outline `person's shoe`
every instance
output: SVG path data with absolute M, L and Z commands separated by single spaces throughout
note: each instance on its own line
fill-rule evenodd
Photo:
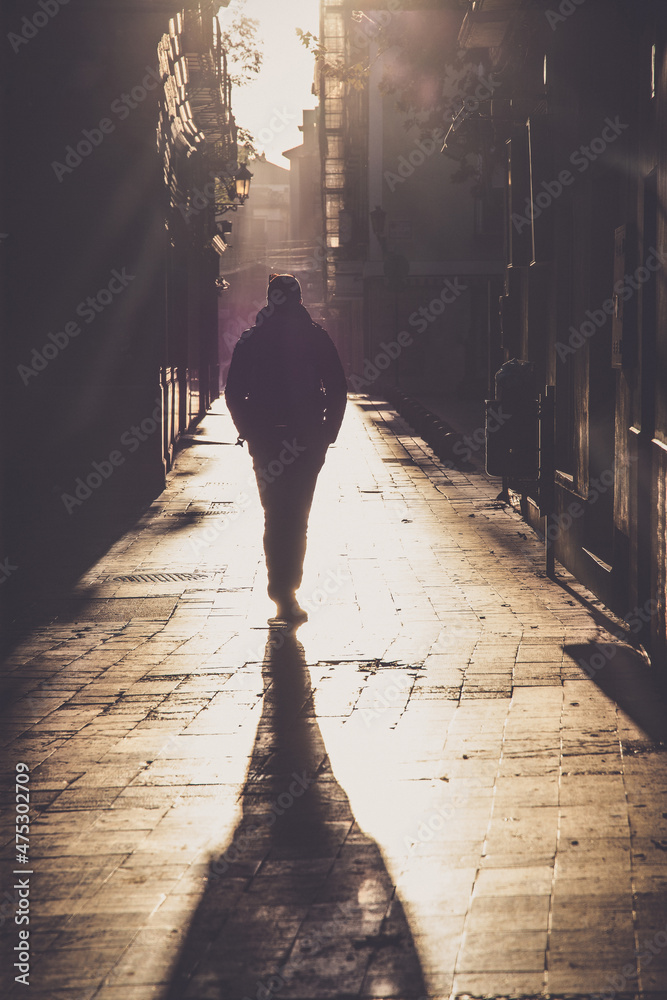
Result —
M 308 620 L 308 614 L 298 603 L 295 599 L 288 602 L 277 602 L 277 608 L 275 621 L 282 621 L 291 624 L 301 624 Z

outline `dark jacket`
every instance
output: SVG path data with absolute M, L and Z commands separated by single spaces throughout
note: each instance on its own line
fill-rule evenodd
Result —
M 266 307 L 258 313 L 256 325 L 242 335 L 234 350 L 225 390 L 227 404 L 240 436 L 248 441 L 249 447 L 292 435 L 306 444 L 331 444 L 337 437 L 345 410 L 347 389 L 344 373 L 334 344 L 324 329 L 312 320 L 306 309 L 301 304 L 276 308 Z

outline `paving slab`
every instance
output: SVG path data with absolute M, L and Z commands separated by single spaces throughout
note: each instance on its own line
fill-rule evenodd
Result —
M 13 965 L 22 909 L 18 887 L 29 884 L 30 995 L 41 1000 L 203 1000 L 365 998 L 369 1000 L 445 1000 L 467 997 L 667 998 L 667 711 L 654 674 L 618 620 L 559 566 L 557 582 L 544 574 L 542 544 L 512 509 L 496 500 L 500 484 L 479 472 L 448 470 L 394 411 L 377 399 L 352 398 L 339 440 L 329 453 L 313 504 L 301 601 L 311 617 L 296 633 L 270 629 L 261 543 L 262 519 L 247 451 L 232 446 L 236 436 L 222 401 L 204 419 L 218 445 L 186 441 L 161 497 L 68 593 L 44 598 L 40 624 L 19 635 L 4 665 L 2 868 L 3 997 L 23 995 Z M 29 841 L 16 840 L 17 789 L 29 788 Z

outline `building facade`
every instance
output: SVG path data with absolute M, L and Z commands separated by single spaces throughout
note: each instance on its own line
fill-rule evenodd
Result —
M 320 63 L 319 82 L 323 204 L 327 258 L 324 270 L 327 307 L 352 388 L 362 392 L 372 385 L 390 383 L 408 391 L 452 393 L 488 380 L 488 311 L 502 272 L 499 218 L 486 210 L 492 200 L 481 190 L 478 177 L 464 177 L 458 160 L 440 153 L 451 119 L 449 112 L 461 81 L 449 80 L 453 100 L 442 102 L 439 128 L 425 127 L 406 99 L 406 78 L 415 70 L 426 88 L 443 87 L 439 69 L 429 76 L 429 66 L 444 62 L 448 51 L 453 51 L 461 20 L 459 5 L 393 0 L 360 5 L 344 0 L 322 0 L 320 36 L 326 54 Z
M 163 0 L 139 0 L 133 5 L 109 0 L 93 5 L 73 0 L 48 17 L 27 17 L 25 5 L 10 0 L 1 11 L 8 43 L 5 62 L 7 101 L 3 104 L 4 134 L 14 136 L 3 157 L 3 270 L 2 303 L 7 335 L 3 340 L 3 555 L 14 568 L 0 597 L 24 609 L 38 590 L 55 590 L 74 577 L 113 540 L 119 518 L 133 517 L 161 489 L 178 437 L 195 421 L 218 391 L 216 255 L 210 246 L 215 231 L 212 178 L 223 176 L 235 158 L 235 136 L 215 14 L 225 3 L 172 4 Z
M 228 200 L 227 187 L 235 176 L 238 157 L 235 122 L 231 110 L 231 89 L 219 18 L 201 7 L 181 12 L 172 19 L 157 48 L 163 88 L 157 130 L 158 149 L 163 167 L 168 200 L 166 234 L 166 329 L 164 361 L 160 368 L 163 410 L 163 460 L 166 470 L 170 467 L 176 442 L 181 434 L 206 411 L 220 391 L 217 285 L 219 256 L 227 251 L 217 223 L 220 198 Z
M 665 232 L 662 205 L 665 184 L 664 111 L 666 97 L 665 14 L 663 5 L 589 2 L 558 7 L 537 3 L 477 3 L 467 13 L 458 41 L 464 49 L 484 49 L 494 66 L 508 68 L 489 127 L 506 148 L 505 282 L 499 305 L 498 347 L 504 361 L 514 356 L 534 364 L 537 389 L 555 386 L 554 520 L 548 531 L 557 558 L 631 623 L 631 629 L 665 662 L 665 487 L 667 433 L 664 372 Z M 525 497 L 528 517 L 544 530 L 534 498 Z
M 322 0 L 321 38 L 326 52 L 319 79 L 324 217 L 328 252 L 324 275 L 328 307 L 347 361 L 351 387 L 363 392 L 393 384 L 414 395 L 470 391 L 494 395 L 494 372 L 513 357 L 530 364 L 529 397 L 550 392 L 555 405 L 553 454 L 542 448 L 542 474 L 538 489 L 539 452 L 534 457 L 535 475 L 506 481 L 525 515 L 547 538 L 555 557 L 621 615 L 661 663 L 667 654 L 665 591 L 667 580 L 667 381 L 664 361 L 667 312 L 665 110 L 667 100 L 666 5 L 625 0 L 582 0 L 557 4 L 539 0 L 476 0 L 472 2 L 351 4 L 341 0 Z M 403 115 L 396 112 L 396 92 L 385 81 L 417 39 L 422 63 L 437 62 L 434 46 L 441 47 L 440 91 L 454 85 L 443 137 L 430 120 L 420 134 L 418 114 L 403 101 Z M 359 89 L 350 70 L 356 63 L 369 68 Z M 545 403 L 542 424 L 528 438 L 551 433 Z

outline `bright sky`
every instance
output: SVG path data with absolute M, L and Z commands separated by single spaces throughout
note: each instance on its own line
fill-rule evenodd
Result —
M 289 167 L 289 161 L 282 156 L 282 151 L 301 144 L 303 135 L 297 130 L 302 121 L 302 109 L 317 107 L 317 100 L 311 92 L 314 73 L 314 60 L 296 36 L 296 27 L 319 35 L 319 0 L 233 0 L 228 8 L 222 8 L 219 13 L 222 25 L 239 6 L 244 14 L 260 21 L 258 36 L 264 42 L 264 54 L 261 72 L 252 82 L 232 89 L 232 107 L 237 123 L 249 129 L 255 137 L 257 149 L 266 153 L 267 159 L 284 167 Z

